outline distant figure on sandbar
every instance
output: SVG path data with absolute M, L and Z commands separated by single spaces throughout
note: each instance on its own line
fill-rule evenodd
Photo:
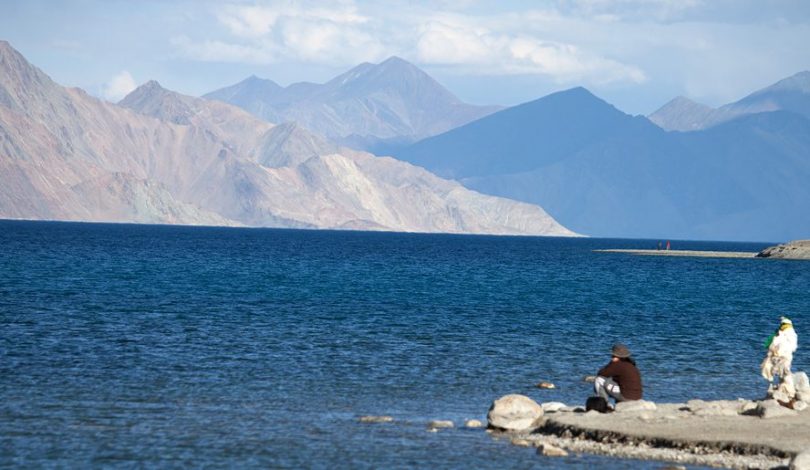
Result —
M 618 343 L 612 347 L 610 362 L 598 371 L 594 384 L 594 391 L 595 395 L 607 401 L 612 397 L 617 403 L 622 401 L 637 400 L 642 399 L 642 385 L 640 373 L 633 359 L 629 350 L 625 345 Z
M 660 251 L 662 248 L 662 242 L 660 241 L 659 240 L 657 249 Z
M 671 241 L 667 240 L 666 245 L 666 250 L 670 250 L 671 244 L 670 246 L 670 242 Z
M 789 400 L 796 394 L 792 384 L 791 369 L 793 354 L 797 350 L 798 339 L 791 320 L 783 316 L 780 320 L 780 325 L 776 332 L 769 337 L 765 345 L 767 349 L 766 357 L 761 364 L 761 373 L 763 377 L 771 383 L 769 390 L 771 394 L 776 390 L 782 390 Z M 779 387 L 774 387 L 774 377 L 779 377 Z

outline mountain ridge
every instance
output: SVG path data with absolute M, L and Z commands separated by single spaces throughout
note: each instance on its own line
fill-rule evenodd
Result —
M 810 176 L 810 120 L 795 112 L 777 111 L 743 115 L 708 128 L 689 132 L 668 132 L 642 116 L 628 116 L 582 88 L 553 94 L 491 115 L 474 122 L 404 148 L 394 155 L 447 177 L 455 178 L 476 191 L 542 205 L 550 215 L 575 231 L 599 237 L 697 239 L 756 241 L 775 241 L 805 237 L 810 230 L 810 219 L 802 216 L 810 199 L 810 188 L 804 183 Z
M 366 150 L 389 141 L 412 141 L 447 130 L 476 119 L 502 108 L 494 106 L 477 106 L 464 103 L 422 70 L 401 58 L 393 56 L 379 64 L 362 63 L 322 84 L 302 82 L 279 88 L 275 82 L 246 79 L 234 85 L 207 93 L 203 97 L 227 102 L 240 107 L 261 118 L 274 123 L 294 121 L 315 132 L 343 144 Z
M 713 108 L 690 101 L 691 106 L 684 106 L 682 101 L 674 104 L 672 100 L 648 116 L 651 120 L 665 130 L 688 131 L 705 129 L 750 114 L 782 110 L 794 112 L 810 119 L 810 71 L 802 71 L 778 81 L 773 84 L 753 92 L 737 101 L 724 105 L 718 108 Z
M 96 99 L 77 89 L 61 87 L 15 52 L 6 50 L 0 65 L 0 89 L 10 105 L 0 104 L 0 218 L 218 225 L 239 225 L 308 228 L 353 228 L 421 232 L 557 235 L 576 235 L 555 222 L 538 206 L 479 194 L 405 163 L 344 149 L 294 124 L 275 126 L 231 105 L 183 95 L 163 88 L 152 80 L 133 91 L 117 105 Z

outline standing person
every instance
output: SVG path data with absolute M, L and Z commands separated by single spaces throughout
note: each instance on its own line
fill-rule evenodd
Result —
M 788 318 L 784 316 L 780 318 L 780 325 L 776 332 L 770 337 L 766 343 L 767 351 L 766 356 L 761 365 L 761 373 L 763 377 L 772 383 L 775 375 L 779 377 L 781 382 L 791 374 L 791 369 L 793 354 L 796 351 L 798 343 L 797 335 L 793 327 L 792 321 Z
M 610 362 L 598 371 L 594 384 L 594 391 L 596 395 L 608 400 L 610 396 L 618 402 L 633 400 L 638 400 L 642 398 L 642 385 L 640 373 L 633 359 L 629 350 L 625 345 L 618 343 L 612 347 Z

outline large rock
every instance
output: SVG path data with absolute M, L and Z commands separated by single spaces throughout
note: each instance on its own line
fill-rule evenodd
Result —
M 780 405 L 776 400 L 770 399 L 772 400 L 765 400 L 758 403 L 757 407 L 754 411 L 755 415 L 765 419 L 783 416 L 789 416 L 797 414 L 797 412 L 793 410 Z
M 615 407 L 615 412 L 630 412 L 651 411 L 655 411 L 657 407 L 654 402 L 643 400 L 630 400 L 617 403 Z
M 756 255 L 758 257 L 764 257 L 786 259 L 810 259 L 810 240 L 796 240 L 788 243 L 770 247 L 763 250 Z
M 515 394 L 512 394 L 501 397 L 493 402 L 488 412 L 487 419 L 489 427 L 510 431 L 522 431 L 531 429 L 539 426 L 539 422 L 544 413 L 543 408 L 536 402 L 530 398 L 523 395 Z
M 789 468 L 791 470 L 810 470 L 810 448 L 798 454 L 791 460 Z
M 810 380 L 805 372 L 797 372 L 793 374 L 792 373 L 794 386 L 797 393 L 801 392 L 806 395 L 810 395 Z

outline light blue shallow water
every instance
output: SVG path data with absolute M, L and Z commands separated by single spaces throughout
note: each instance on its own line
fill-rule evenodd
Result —
M 389 467 L 485 468 L 576 467 L 620 468 L 657 465 L 580 455 L 553 461 L 494 440 L 481 431 L 458 429 L 429 434 L 424 427 L 430 419 L 483 419 L 492 400 L 508 393 L 524 393 L 538 400 L 582 404 L 590 391 L 581 379 L 605 364 L 611 343 L 621 339 L 634 351 L 645 380 L 645 398 L 657 401 L 760 397 L 766 385 L 757 372 L 765 338 L 777 325 L 779 314 L 792 315 L 801 340 L 793 369 L 810 370 L 810 360 L 801 345 L 810 306 L 810 263 L 772 260 L 645 257 L 591 252 L 598 248 L 654 248 L 654 241 L 433 235 L 22 222 L 0 221 L 0 465 L 39 467 L 123 466 L 376 468 Z M 674 242 L 673 248 L 757 251 L 768 244 Z M 358 415 L 391 414 L 398 423 L 383 425 L 359 424 Z M 549 392 L 532 387 L 540 380 L 550 380 L 559 387 Z

